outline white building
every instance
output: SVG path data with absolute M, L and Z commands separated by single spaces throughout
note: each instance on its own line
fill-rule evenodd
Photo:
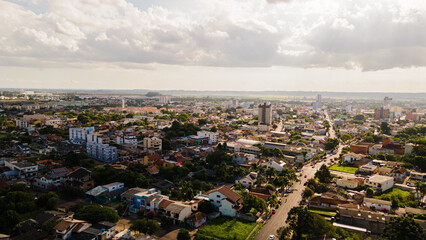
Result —
M 252 172 L 248 174 L 247 175 L 235 180 L 235 184 L 242 184 L 242 186 L 247 187 L 251 185 L 252 187 L 256 183 L 258 175 L 256 172 Z
M 262 164 L 262 165 L 267 167 L 268 168 L 272 168 L 279 172 L 281 172 L 284 168 L 286 164 L 284 161 L 280 160 L 277 161 L 275 160 L 270 159 L 268 162 Z
M 60 119 L 49 119 L 51 120 L 47 120 L 45 124 L 47 126 L 58 126 L 62 124 L 62 120 Z
M 116 143 L 120 145 L 129 145 L 136 146 L 138 142 L 137 137 L 133 134 L 123 134 L 125 135 L 120 135 L 116 136 Z
M 117 148 L 113 146 L 109 146 L 108 144 L 96 143 L 90 143 L 92 144 L 87 144 L 87 152 L 88 156 L 103 162 L 112 163 L 117 161 Z
M 365 206 L 370 207 L 368 208 L 373 208 L 377 210 L 385 210 L 385 208 L 388 212 L 390 210 L 392 205 L 391 201 L 382 200 L 373 198 L 364 198 L 364 202 Z
M 197 131 L 197 136 L 200 137 L 204 137 L 202 138 L 208 137 L 209 139 L 209 140 L 208 144 L 213 145 L 211 144 L 216 144 L 218 141 L 219 133 L 215 132 L 203 131 Z
M 366 178 L 364 183 L 365 185 L 370 187 L 374 189 L 372 190 L 384 192 L 389 189 L 393 188 L 394 184 L 394 179 L 395 178 L 386 176 L 378 175 L 373 175 L 373 176 Z
M 70 128 L 69 131 L 69 140 L 74 143 L 86 143 L 87 141 L 87 135 L 89 134 L 93 134 L 95 129 L 93 128 L 95 127 L 87 127 L 85 128 Z

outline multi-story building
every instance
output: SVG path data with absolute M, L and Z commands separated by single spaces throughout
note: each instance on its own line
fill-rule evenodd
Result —
M 27 128 L 28 126 L 28 122 L 23 120 L 16 120 L 15 123 L 16 127 L 21 128 Z
M 387 119 L 390 117 L 390 113 L 389 109 L 386 109 L 382 107 L 379 109 L 375 109 L 374 115 L 374 119 L 376 120 L 380 120 Z
M 258 105 L 258 126 L 260 131 L 268 131 L 270 126 L 272 122 L 272 106 L 270 103 L 266 103 L 265 101 L 265 103 Z
M 116 143 L 120 145 L 127 145 L 136 146 L 138 142 L 137 137 L 133 134 L 122 134 L 124 135 L 120 135 L 116 136 Z
M 160 96 L 159 99 L 160 104 L 163 105 L 169 104 L 171 100 L 171 97 L 169 96 Z
M 218 141 L 219 133 L 215 132 L 203 131 L 198 131 L 197 134 L 197 136 L 202 137 L 206 137 L 210 140 L 208 140 L 208 144 L 216 144 Z
M 240 209 L 242 208 L 243 204 L 242 197 L 227 186 L 222 186 L 211 190 L 204 194 L 208 196 L 208 197 L 213 206 L 218 209 L 219 212 L 224 216 L 226 216 L 235 217 Z
M 144 150 L 152 153 L 159 152 L 161 152 L 162 148 L 162 141 L 160 138 L 154 137 L 147 137 L 143 139 L 143 144 Z
M 389 189 L 393 188 L 394 184 L 394 178 L 392 177 L 378 175 L 374 175 L 370 177 L 369 176 L 366 180 L 365 178 L 365 185 L 373 188 L 373 190 L 383 192 Z
M 25 178 L 33 178 L 38 176 L 38 165 L 25 160 L 5 160 L 4 162 L 6 167 L 11 168 L 9 169 L 18 171 L 18 177 Z
M 316 102 L 312 105 L 314 105 L 313 107 L 315 111 L 320 111 L 322 108 L 322 97 L 319 93 L 316 98 Z
M 109 146 L 108 144 L 96 143 L 90 143 L 92 144 L 87 144 L 87 152 L 88 156 L 103 162 L 112 163 L 117 161 L 117 148 L 113 146 Z
M 87 141 L 87 135 L 89 134 L 93 134 L 95 130 L 94 127 L 88 127 L 84 128 L 70 128 L 69 131 L 69 140 L 74 143 L 86 143 Z

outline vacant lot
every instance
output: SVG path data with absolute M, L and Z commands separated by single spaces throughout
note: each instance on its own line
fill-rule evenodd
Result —
M 256 225 L 256 222 L 246 222 L 238 219 L 221 217 L 211 221 L 206 225 L 202 227 L 197 231 L 195 239 L 212 239 L 229 240 L 227 239 L 245 240 L 249 234 Z
M 401 190 L 399 189 L 394 188 L 391 190 L 389 190 L 385 192 L 379 196 L 374 196 L 374 198 L 384 200 L 397 202 L 399 207 L 414 207 L 418 206 L 418 200 L 414 198 L 414 197 L 410 192 Z
M 337 164 L 332 166 L 328 169 L 336 171 L 351 173 L 354 174 L 358 169 L 359 168 L 353 167 L 344 166 Z

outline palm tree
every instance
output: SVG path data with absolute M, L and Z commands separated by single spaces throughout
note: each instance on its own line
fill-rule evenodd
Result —
M 416 193 L 417 197 L 419 193 L 420 192 L 422 187 L 422 183 L 420 181 L 416 181 L 415 184 Z

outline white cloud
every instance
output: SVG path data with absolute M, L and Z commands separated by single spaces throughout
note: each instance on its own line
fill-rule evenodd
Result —
M 124 0 L 78 0 L 62 1 L 52 0 L 48 2 L 46 11 L 37 13 L 27 5 L 0 0 L 0 64 L 6 65 L 59 67 L 77 63 L 112 63 L 121 66 L 136 66 L 140 64 L 159 63 L 163 64 L 238 67 L 290 66 L 295 67 L 331 67 L 368 70 L 388 69 L 398 67 L 426 66 L 426 33 L 423 29 L 426 24 L 426 7 L 422 0 L 402 1 L 336 0 L 310 1 L 283 1 L 289 4 L 268 4 L 282 1 L 274 0 L 249 0 L 245 1 L 223 0 L 201 2 L 183 1 L 181 7 L 168 7 L 168 1 L 151 1 L 149 7 L 139 8 L 132 3 Z M 35 6 L 41 1 L 31 1 Z

